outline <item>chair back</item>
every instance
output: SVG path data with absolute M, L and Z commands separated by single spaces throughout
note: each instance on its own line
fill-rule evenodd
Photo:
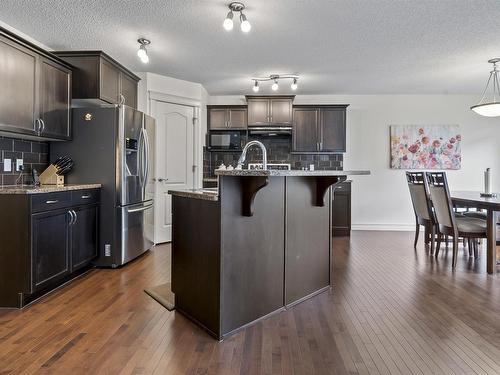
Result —
M 411 198 L 415 214 L 417 218 L 434 222 L 434 219 L 432 209 L 432 203 L 431 203 L 427 185 L 425 179 L 424 172 L 406 172 L 406 176 Z
M 454 211 L 446 176 L 446 173 L 442 172 L 426 172 L 426 178 L 430 195 L 434 209 L 435 216 L 440 230 L 443 234 L 453 235 L 456 231 L 456 227 Z

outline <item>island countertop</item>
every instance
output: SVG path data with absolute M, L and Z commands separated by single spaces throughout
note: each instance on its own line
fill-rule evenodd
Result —
M 370 175 L 371 172 L 367 170 L 317 170 L 313 171 L 305 170 L 254 170 L 242 169 L 240 170 L 234 169 L 232 170 L 216 170 L 215 174 L 219 176 L 285 176 L 283 177 L 291 176 L 289 177 L 298 176 L 311 176 L 315 177 L 320 176 L 337 176 L 366 175 Z

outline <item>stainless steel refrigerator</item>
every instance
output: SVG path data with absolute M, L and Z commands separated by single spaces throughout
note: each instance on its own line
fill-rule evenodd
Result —
M 75 162 L 73 169 L 66 177 L 66 183 L 99 183 L 103 185 L 101 192 L 99 256 L 94 264 L 105 267 L 118 267 L 132 260 L 153 246 L 154 220 L 154 157 L 155 119 L 127 106 L 110 106 L 76 108 L 72 109 L 72 142 L 53 142 L 50 147 L 50 158 L 52 162 L 62 155 L 69 155 Z

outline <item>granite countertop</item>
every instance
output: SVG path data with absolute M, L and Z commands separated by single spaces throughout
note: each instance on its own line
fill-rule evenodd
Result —
M 317 170 L 313 171 L 305 170 L 250 170 L 246 169 L 238 170 L 215 170 L 215 174 L 219 176 L 337 176 L 360 175 L 370 175 L 371 172 L 367 170 L 341 170 L 343 171 L 335 170 Z
M 96 189 L 103 187 L 101 184 L 68 184 L 60 186 L 54 185 L 40 185 L 42 186 L 24 185 L 0 186 L 0 194 L 34 194 L 49 193 L 67 191 L 77 190 Z
M 218 188 L 206 188 L 204 189 L 197 189 L 175 190 L 168 190 L 168 194 L 175 196 L 190 198 L 205 200 L 212 201 L 219 201 L 218 192 Z

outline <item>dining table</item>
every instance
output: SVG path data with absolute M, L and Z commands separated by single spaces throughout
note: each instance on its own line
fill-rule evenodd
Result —
M 483 197 L 479 191 L 452 191 L 451 196 L 453 204 L 460 207 L 470 208 L 474 208 L 478 210 L 485 210 L 487 214 L 487 274 L 493 274 L 496 270 L 496 266 L 498 265 L 496 253 L 497 241 L 497 225 L 499 217 L 500 207 L 500 194 L 490 197 Z

